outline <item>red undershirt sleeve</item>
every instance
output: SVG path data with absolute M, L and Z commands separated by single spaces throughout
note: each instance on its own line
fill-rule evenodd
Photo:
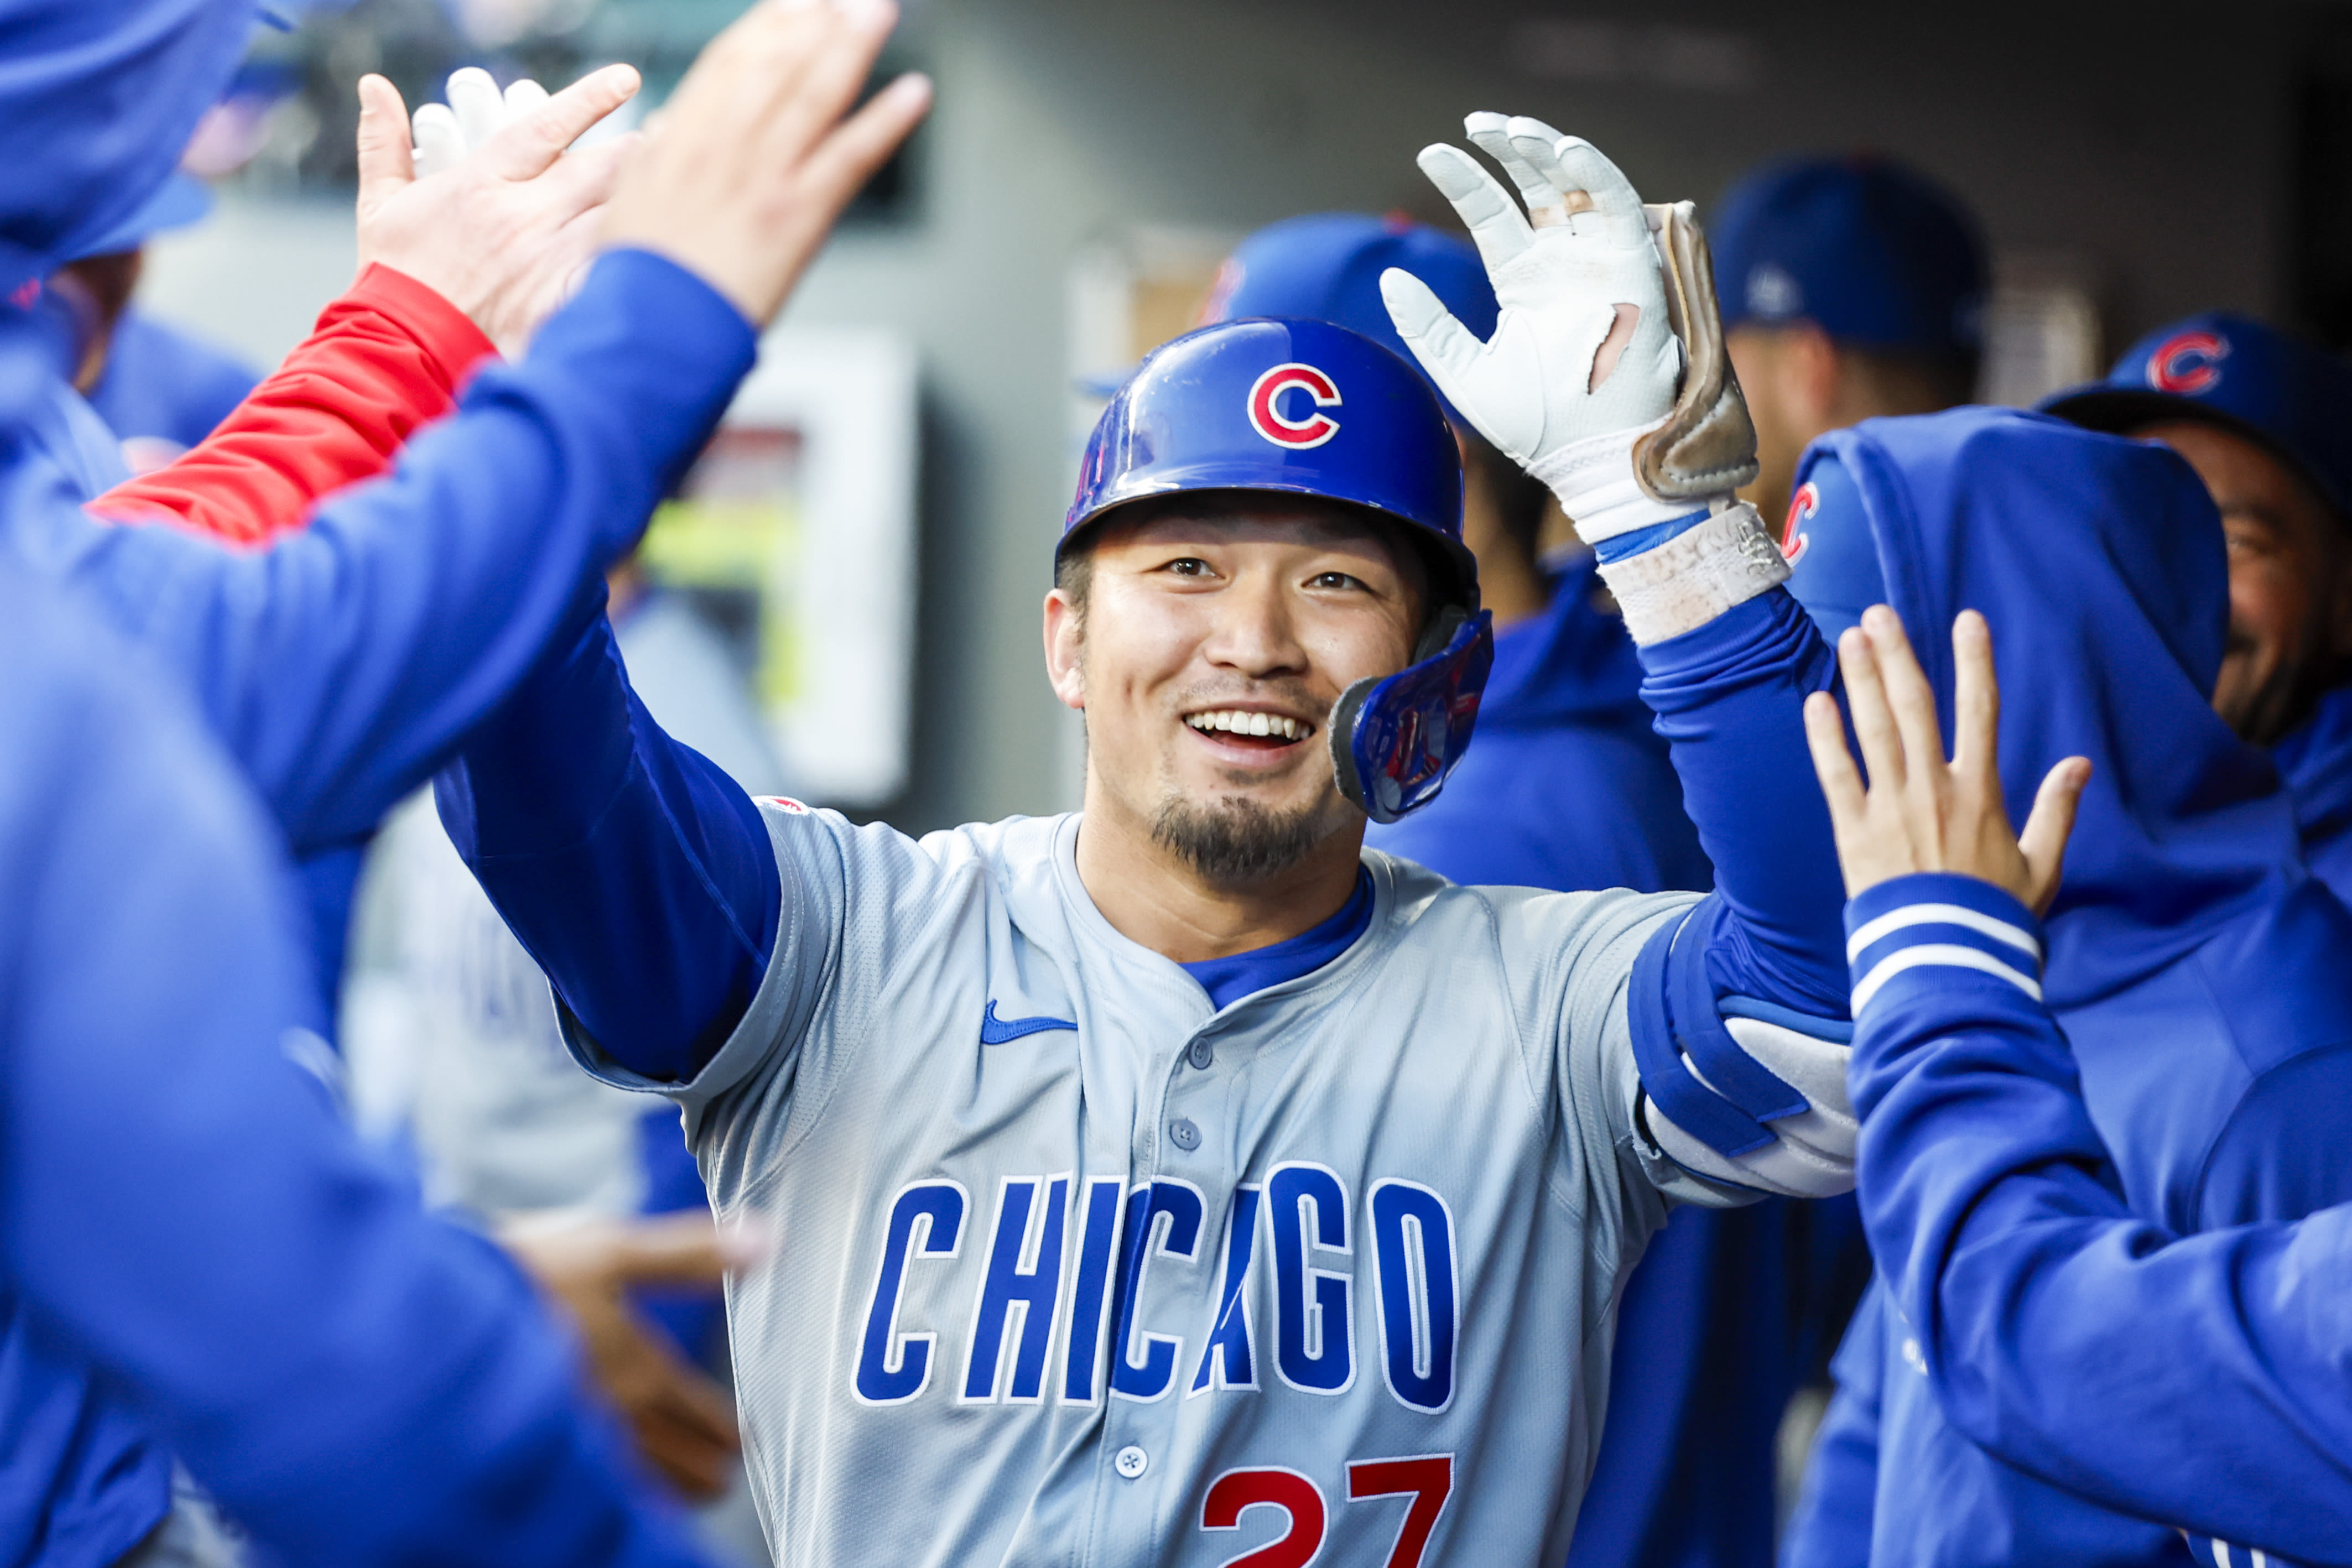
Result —
M 471 320 L 431 288 L 392 267 L 372 263 L 351 289 L 322 311 L 314 330 L 205 441 L 161 469 L 118 486 L 87 505 L 90 513 L 107 522 L 168 522 L 234 545 L 258 545 L 304 525 L 321 498 L 383 472 L 418 428 L 450 413 L 464 379 L 496 350 Z

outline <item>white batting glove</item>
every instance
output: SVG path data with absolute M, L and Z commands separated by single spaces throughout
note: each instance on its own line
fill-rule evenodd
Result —
M 1476 112 L 1464 121 L 1472 140 L 1505 167 L 1527 202 L 1527 214 L 1468 153 L 1445 143 L 1424 148 L 1417 163 L 1469 225 L 1501 307 L 1494 337 L 1483 344 L 1449 313 L 1424 283 L 1398 268 L 1382 275 L 1382 296 L 1399 332 L 1439 387 L 1486 439 L 1549 486 L 1587 544 L 1691 514 L 1694 506 L 1654 500 L 1635 480 L 1632 451 L 1635 439 L 1662 423 L 1675 402 L 1684 354 L 1670 327 L 1661 262 L 1640 198 L 1620 171 L 1593 146 L 1532 119 Z M 1615 324 L 1621 305 L 1638 311 L 1630 340 L 1606 377 L 1595 384 L 1595 358 Z
M 501 92 L 488 70 L 467 67 L 452 73 L 446 85 L 446 104 L 422 104 L 412 116 L 414 174 L 420 179 L 448 170 L 485 145 L 500 129 L 548 101 L 551 94 L 534 79 L 520 78 Z

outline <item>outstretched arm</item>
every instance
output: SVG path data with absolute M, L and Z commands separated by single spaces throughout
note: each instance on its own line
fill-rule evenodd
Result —
M 1671 745 L 1685 806 L 1716 867 L 1717 893 L 1658 937 L 1635 969 L 1630 1002 L 1648 1134 L 1679 1164 L 1717 1184 L 1811 1197 L 1851 1186 L 1852 1123 L 1843 1101 L 1842 1027 L 1844 981 L 1829 821 L 1805 779 L 1801 704 L 1832 681 L 1831 658 L 1808 618 L 1780 587 L 1788 569 L 1753 511 L 1731 493 L 1753 469 L 1753 432 L 1727 369 L 1704 247 L 1684 206 L 1649 214 L 1622 174 L 1593 147 L 1533 120 L 1479 113 L 1465 127 L 1516 183 L 1527 212 L 1465 152 L 1443 144 L 1423 151 L 1420 164 L 1471 227 L 1501 305 L 1494 338 L 1479 342 L 1413 277 L 1391 269 L 1381 285 L 1399 331 L 1447 396 L 1493 444 L 1549 485 L 1600 562 L 1644 665 L 1643 694 Z
M 1854 1099 L 1866 1118 L 1861 1190 L 1865 1222 L 1886 1290 L 1917 1336 L 1939 1403 L 1959 1430 L 2008 1462 L 2116 1509 L 2310 1563 L 2352 1563 L 2352 1340 L 2333 1307 L 2352 1289 L 2352 1208 L 2329 1209 L 2297 1222 L 2174 1238 L 2137 1219 L 2108 1183 L 2108 1156 L 2081 1099 L 2070 1051 L 2039 994 L 2042 938 L 2037 917 L 2057 889 L 2063 843 L 2089 765 L 2071 758 L 2049 775 L 2021 836 L 2009 831 L 1996 764 L 1997 690 L 1987 629 L 1972 612 L 1955 626 L 1957 746 L 1946 763 L 1931 693 L 1893 613 L 1881 606 L 1842 641 L 1848 697 L 1869 783 L 1855 769 L 1833 706 L 1822 698 L 1806 716 L 1849 886 L 1855 1017 Z
M 594 616 L 472 736 L 458 763 L 436 781 L 436 798 L 453 841 L 604 1063 L 655 1082 L 680 1082 L 698 1071 L 743 1017 L 791 917 L 768 831 L 744 792 L 707 760 L 667 737 L 634 698 L 601 614 Z M 646 244 L 694 244 L 728 257 L 709 274 L 755 319 L 771 316 L 843 204 L 920 116 L 929 99 L 919 78 L 898 83 L 844 121 L 889 26 L 889 8 L 850 14 L 815 6 L 755 8 L 707 51 L 671 101 L 662 131 L 647 147 L 649 168 L 690 217 L 615 195 L 612 221 Z M 761 214 L 765 226 L 730 221 L 725 183 L 772 170 L 782 193 Z M 760 136 L 743 134 L 740 104 L 765 99 L 787 107 Z

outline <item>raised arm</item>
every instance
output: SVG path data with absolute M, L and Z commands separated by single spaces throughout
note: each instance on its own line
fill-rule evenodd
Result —
M 1644 668 L 1643 693 L 1670 744 L 1685 805 L 1716 868 L 1717 893 L 1657 937 L 1636 967 L 1630 1001 L 1648 1134 L 1681 1166 L 1719 1185 L 1817 1197 L 1851 1186 L 1852 1124 L 1843 1096 L 1843 1028 L 1844 1002 L 1837 883 L 1828 820 L 1805 776 L 1801 705 L 1834 678 L 1826 646 L 1781 584 L 1788 569 L 1754 512 L 1731 493 L 1753 470 L 1753 433 L 1724 353 L 1706 251 L 1685 206 L 1645 211 L 1626 178 L 1593 147 L 1532 120 L 1480 113 L 1465 123 L 1515 183 L 1527 212 L 1465 152 L 1443 144 L 1424 150 L 1420 164 L 1472 229 L 1501 305 L 1494 338 L 1479 342 L 1417 280 L 1392 269 L 1381 283 L 1396 327 L 1444 392 L 1488 440 L 1552 487 L 1619 601 Z
M 2352 1337 L 2334 1308 L 2352 1288 L 2352 1208 L 2331 1208 L 2292 1225 L 2247 1227 L 2177 1239 L 2136 1218 L 2113 1186 L 2110 1161 L 2079 1093 L 2067 1042 L 2039 996 L 2043 945 L 2037 915 L 2056 891 L 2064 839 L 2088 765 L 2073 758 L 2053 770 L 2021 837 L 2010 833 L 1995 760 L 1998 693 L 1986 629 L 1972 612 L 1955 628 L 1957 746 L 1946 763 L 1929 689 L 1891 612 L 1874 608 L 1841 643 L 1849 701 L 1869 780 L 1865 789 L 1826 700 L 1806 716 L 1847 879 L 1855 1016 L 1854 1099 L 1865 1120 L 1861 1190 L 1864 1216 L 1885 1288 L 1921 1346 L 1925 1370 L 1955 1427 L 2009 1463 L 2117 1510 L 2312 1563 L 2352 1561 Z M 2198 1542 L 2204 1560 L 2232 1561 L 2209 1539 Z
M 0 1278 L 14 1312 L 73 1364 L 101 1366 L 213 1492 L 273 1552 L 296 1562 L 686 1564 L 697 1560 L 658 1507 L 636 1496 L 614 1432 L 582 1401 L 575 1353 L 547 1322 L 530 1286 L 495 1247 L 421 1214 L 414 1190 L 350 1136 L 324 1086 L 299 1066 L 311 1002 L 268 822 L 162 667 L 13 567 L 0 567 L 0 646 L 12 671 L 0 706 L 0 899 L 11 956 L 0 981 Z
M 690 1078 L 726 1039 L 758 989 L 787 915 L 770 837 L 742 790 L 705 759 L 664 735 L 628 690 L 608 626 L 593 612 L 575 623 L 579 630 L 470 740 L 458 764 L 436 781 L 436 797 L 454 841 L 589 1040 L 617 1067 L 658 1082 Z M 736 26 L 752 47 L 709 49 L 671 101 L 663 132 L 648 146 L 649 189 L 670 198 L 663 205 L 615 194 L 611 222 L 648 244 L 694 244 L 723 257 L 710 274 L 754 319 L 771 316 L 839 209 L 928 103 L 921 80 L 901 80 L 843 122 L 890 24 L 887 6 L 845 15 L 826 7 L 759 7 Z M 782 193 L 754 224 L 727 225 L 728 208 L 711 188 L 774 170 Z M 740 104 L 763 99 L 793 107 L 759 137 L 743 134 Z

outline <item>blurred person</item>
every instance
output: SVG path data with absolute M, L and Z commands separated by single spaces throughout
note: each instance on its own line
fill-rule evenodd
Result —
M 770 316 L 839 204 L 922 108 L 920 87 L 887 94 L 836 134 L 799 110 L 853 89 L 888 18 L 756 16 L 683 93 L 666 145 L 696 162 L 692 178 L 664 169 L 604 229 L 611 254 L 536 345 L 531 367 L 478 377 L 467 407 L 418 446 L 395 479 L 327 503 L 310 528 L 252 551 L 225 551 L 185 530 L 110 525 L 80 515 L 89 450 L 29 287 L 148 197 L 244 40 L 249 7 L 167 0 L 68 7 L 19 0 L 8 41 L 0 227 L 9 237 L 0 350 L 14 356 L 5 562 L 35 599 L 72 600 L 140 641 L 165 706 L 187 698 L 269 806 L 285 844 L 299 850 L 331 822 L 378 816 L 403 768 L 423 769 L 536 653 L 531 640 L 580 593 L 581 566 L 618 553 L 750 362 L 751 325 Z M 361 1246 L 382 1196 L 298 1137 L 240 1162 L 238 1145 L 272 1138 L 264 1095 L 255 1121 L 152 1181 L 109 1140 L 116 1172 L 75 1202 L 126 1239 L 174 1239 L 135 1253 L 90 1244 L 98 1230 L 10 1217 L 11 1279 L 0 1353 L 0 1422 L 11 1435 L 0 1540 L 43 1561 L 102 1563 L 185 1545 L 153 1530 L 170 1490 L 153 1419 L 260 1537 L 306 1561 L 374 1562 L 446 1524 L 446 1560 L 508 1561 L 550 1548 L 547 1486 L 572 1488 L 554 1511 L 591 1538 L 560 1552 L 602 1560 L 650 1540 L 576 1495 L 590 1480 L 543 1437 L 518 1449 L 495 1409 L 447 1410 L 467 1435 L 435 1424 L 453 1388 L 430 1357 L 320 1359 L 345 1322 L 315 1291 L 368 1253 L 391 1285 L 415 1245 Z M 552 159 L 584 101 L 626 97 L 609 73 L 451 186 L 385 206 L 376 246 L 503 324 L 522 326 L 569 287 L 561 250 L 593 246 L 595 230 L 563 224 L 599 201 L 611 164 L 535 188 L 523 155 L 536 136 Z M 436 1327 L 486 1400 L 521 1414 L 541 1392 L 500 1372 L 502 1308 L 445 1291 Z M 245 1182 L 333 1220 L 240 1229 L 237 1270 L 215 1269 L 194 1240 Z M 26 982 L 106 996 L 95 966 L 118 956 L 51 945 L 58 969 Z M 8 1057 L 62 1061 L 42 1028 L 73 1028 L 61 1016 L 16 1009 Z M 507 1467 L 497 1526 L 449 1471 L 493 1460 Z M 146 1081 L 127 1068 L 103 1084 L 118 1125 L 152 1112 Z M 163 965 L 169 946 L 145 950 L 142 973 L 179 985 L 234 971 Z M 173 881 L 181 925 L 220 919 L 216 900 Z M 370 1490 L 285 1497 L 288 1479 L 329 1475 Z M 315 1176 L 283 1188 L 262 1171 L 281 1154 Z M 194 1117 L 201 1095 L 174 1107 L 173 1134 L 214 1132 Z M 279 1030 L 324 1018 L 304 1008 L 247 1043 L 263 1052 Z M 47 1147 L 19 1122 L 12 1144 L 33 1166 Z M 185 1032 L 176 1022 L 135 1039 L 149 1052 Z M 371 1328 L 362 1338 L 389 1354 L 408 1343 Z M 176 1334 L 153 1319 L 165 1301 L 186 1319 Z M 51 1194 L 55 1182 L 25 1178 L 10 1195 Z M 365 1466 L 337 1445 L 340 1430 L 368 1453 Z M 205 998 L 173 993 L 182 1014 L 202 1012 Z M 85 133 L 95 112 L 113 113 L 103 137 Z M 774 84 L 746 98 L 731 85 L 747 78 Z M 364 1500 L 398 1497 L 397 1522 Z M 417 1487 L 381 1489 L 405 1464 Z M 247 514 L 240 523 L 266 538 L 272 519 Z M 43 1106 L 47 1082 L 10 1103 Z M 150 504 L 136 517 L 194 518 Z M 439 1290 L 427 1257 L 418 1288 Z
M 2334 1306 L 2352 1294 L 2352 1205 L 2289 1223 L 2240 1227 L 2179 1239 L 2137 1217 L 2112 1184 L 2113 1161 L 2082 1095 L 2064 1033 L 2038 993 L 2046 934 L 2038 918 L 2058 887 L 2071 791 L 2081 787 L 2081 759 L 2058 763 L 2020 834 L 2011 834 L 1995 747 L 1999 690 L 1982 621 L 1966 615 L 1955 630 L 1954 747 L 1946 764 L 1936 701 L 1894 615 L 1881 609 L 1841 649 L 1869 787 L 1856 771 L 1833 706 L 1807 715 L 1849 889 L 1848 929 L 1880 936 L 1857 952 L 1853 1082 L 1869 1136 L 1861 1149 L 1863 1210 L 1906 1322 L 1919 1325 L 1920 1370 L 1955 1427 L 2009 1463 L 2129 1513 L 2188 1528 L 2194 1557 L 2221 1568 L 2352 1563 L 2352 1400 L 2342 1375 L 2352 1337 Z
M 1486 658 L 1475 559 L 1461 543 L 1459 448 L 1427 382 L 1370 339 L 1309 319 L 1226 320 L 1161 345 L 1114 396 L 1083 459 L 1041 628 L 1054 691 L 1088 724 L 1086 812 L 908 837 L 784 800 L 755 804 L 646 716 L 599 621 L 485 725 L 435 788 L 452 840 L 554 985 L 568 1047 L 605 1082 L 676 1100 L 723 1215 L 760 1207 L 790 1240 L 793 1262 L 730 1283 L 730 1332 L 762 1514 L 782 1562 L 1220 1561 L 1280 1539 L 1283 1560 L 1554 1562 L 1564 1556 L 1597 1434 L 1617 1281 L 1669 1207 L 1842 1186 L 1842 1048 L 1787 1025 L 1723 1016 L 1725 993 L 1755 991 L 1795 1016 L 1844 983 L 1824 816 L 1796 753 L 1798 705 L 1827 664 L 1759 518 L 1685 461 L 1697 434 L 1735 442 L 1720 373 L 1684 375 L 1666 287 L 1715 367 L 1713 304 L 1687 265 L 1666 277 L 1633 190 L 1595 149 L 1534 121 L 1476 114 L 1466 127 L 1517 182 L 1533 218 L 1458 148 L 1428 148 L 1421 163 L 1474 228 L 1501 308 L 1483 342 L 1405 271 L 1381 279 L 1401 337 L 1483 437 L 1547 480 L 1602 559 L 1720 886 L 1712 897 L 1465 889 L 1361 844 L 1369 819 L 1403 816 L 1436 793 L 1471 732 Z M 925 1506 L 876 1508 L 886 1484 Z
M 740 1473 L 730 1394 L 698 1368 L 724 1354 L 714 1339 L 723 1252 L 709 1219 L 709 1200 L 674 1111 L 588 1080 L 565 1055 L 543 977 L 463 866 L 435 814 L 426 791 L 395 810 L 371 848 L 357 902 L 353 962 L 342 993 L 343 1035 L 355 1114 L 364 1129 L 400 1135 L 418 1153 L 428 1198 L 493 1225 L 543 1278 L 553 1268 L 590 1288 L 563 1293 L 596 1323 L 587 1335 L 604 1381 L 628 1410 L 646 1413 L 637 1429 L 652 1463 L 690 1499 L 715 1499 Z M 655 586 L 633 557 L 607 576 L 617 644 L 635 687 L 664 726 L 755 796 L 781 795 L 786 780 L 732 651 L 684 596 Z M 747 1509 L 729 1543 L 739 1556 L 761 1550 Z M 674 1216 L 678 1222 L 630 1224 L 633 1216 Z M 737 1521 L 733 1514 L 707 1521 L 713 1531 Z
M 2231 646 L 2229 572 L 2221 518 L 2198 474 L 2174 451 L 2011 410 L 1968 409 L 1871 423 L 1819 441 L 1797 476 L 1815 496 L 1790 586 L 1820 626 L 1841 634 L 1884 601 L 1909 626 L 1949 626 L 1964 607 L 1979 610 L 1999 630 L 2003 780 L 2009 804 L 2021 809 L 2053 766 L 2080 754 L 2094 763 L 2049 916 L 2041 989 L 2071 1040 L 2084 1100 L 2114 1161 L 2116 1186 L 2144 1221 L 2179 1234 L 2303 1215 L 2352 1198 L 2342 1106 L 2352 1103 L 2352 914 L 2303 869 L 2294 800 L 2266 757 L 2235 735 L 2212 705 Z M 1783 1554 L 1790 1564 L 1935 1568 L 2187 1562 L 2179 1535 L 2012 1468 L 1953 1426 L 1927 1377 L 1921 1331 L 1884 1276 L 1865 1299 L 1833 1363 L 1837 1384 Z M 2085 1362 L 2073 1382 L 2042 1387 L 2040 1397 L 2093 1413 L 2103 1406 L 2105 1369 Z M 1920 649 L 1941 714 L 1956 685 L 1941 641 Z M 1988 1376 L 2007 1376 L 1999 1342 L 1969 1346 Z M 1864 957 L 1879 936 L 1856 932 Z
M 1979 377 L 1988 267 L 1979 224 L 1962 203 L 1939 183 L 1890 159 L 1859 154 L 1789 160 L 1766 165 L 1734 183 L 1717 204 L 1708 223 L 1730 355 L 1757 429 L 1759 475 L 1742 493 L 1776 524 L 1789 515 L 1798 459 L 1818 436 L 1870 417 L 1934 412 L 1972 402 Z
M 69 302 L 76 327 L 69 379 L 122 444 L 123 463 L 132 474 L 151 472 L 201 441 L 252 392 L 261 372 L 213 346 L 139 309 L 134 297 L 144 268 L 144 247 L 156 235 L 202 222 L 214 204 L 209 188 L 185 173 L 176 173 L 140 210 L 47 279 L 47 290 Z
M 1370 827 L 1366 844 L 1427 866 L 1454 882 L 1575 890 L 1602 887 L 1706 890 L 1712 873 L 1681 805 L 1681 788 L 1640 695 L 1641 664 L 1586 549 L 1538 550 L 1547 492 L 1447 406 L 1465 465 L 1464 539 L 1478 559 L 1482 600 L 1496 615 L 1495 665 L 1480 704 L 1475 743 L 1435 800 L 1399 822 Z M 1822 1313 L 1792 1297 L 1810 1288 L 1811 1206 L 1772 1198 L 1743 1208 L 1679 1208 L 1647 1247 L 1620 1298 L 1608 1416 L 1568 1560 L 1570 1564 L 1675 1563 L 1769 1564 L 1774 1543 L 1774 1441 L 1781 1415 L 1812 1354 L 1806 1331 Z M 1287 219 L 1245 238 L 1222 269 L 1207 319 L 1297 315 L 1337 321 L 1409 357 L 1379 294 L 1379 276 L 1392 265 L 1421 277 L 1474 335 L 1491 336 L 1497 308 L 1475 249 L 1433 229 L 1349 214 Z
M 1632 642 L 1600 584 L 1593 553 L 1576 543 L 1549 558 L 1538 548 L 1549 492 L 1445 406 L 1464 465 L 1463 539 L 1478 561 L 1481 602 L 1496 621 L 1494 664 L 1479 704 L 1477 744 L 1448 778 L 1444 795 L 1405 819 L 1368 829 L 1367 844 L 1422 863 L 1459 883 L 1578 889 L 1706 890 L 1712 880 L 1666 751 L 1638 694 L 1641 672 Z M 1347 326 L 1413 362 L 1380 296 L 1380 276 L 1399 267 L 1427 282 L 1455 318 L 1478 337 L 1492 335 L 1496 311 L 1493 289 L 1472 246 L 1426 226 L 1360 214 L 1328 214 L 1286 220 L 1249 235 L 1224 263 L 1202 323 L 1252 317 L 1308 317 Z
M 2056 395 L 2042 409 L 2084 427 L 2164 444 L 2182 455 L 2212 493 L 2226 535 L 2229 579 L 2229 641 L 2212 697 L 2217 711 L 2240 737 L 2271 750 L 2296 799 L 2307 864 L 2340 894 L 2352 894 L 2352 692 L 2345 688 L 2352 660 L 2352 366 L 2320 348 L 2243 317 L 2209 312 L 2161 327 L 2127 350 L 2105 380 Z

